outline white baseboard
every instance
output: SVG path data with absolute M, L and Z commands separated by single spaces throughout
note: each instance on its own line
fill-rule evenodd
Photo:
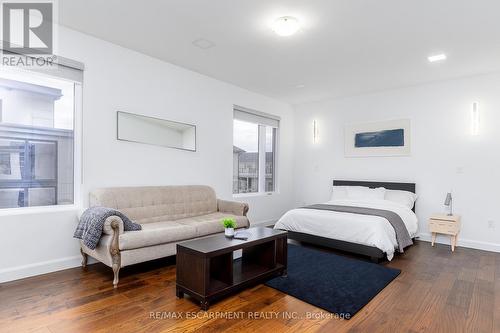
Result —
M 44 274 L 81 266 L 81 255 L 76 255 L 78 256 L 67 257 L 51 260 L 25 265 L 8 268 L 0 270 L 0 283 L 11 281 Z M 264 226 L 273 225 L 278 219 L 271 219 L 251 223 L 251 226 Z M 89 257 L 88 264 L 96 263 L 94 259 Z
M 457 246 L 476 249 L 494 252 L 500 252 L 500 244 L 493 243 L 487 242 L 470 240 L 466 239 L 462 239 L 458 236 Z M 440 244 L 450 245 L 450 237 L 445 235 L 438 235 L 436 242 Z M 424 241 L 431 242 L 431 234 L 423 233 L 418 236 L 419 239 Z
M 37 263 L 26 265 L 18 266 L 0 270 L 0 283 L 15 280 L 21 279 L 33 276 L 40 275 L 57 271 L 75 267 L 80 266 L 82 258 L 81 256 L 75 256 L 73 257 L 68 257 L 52 260 Z

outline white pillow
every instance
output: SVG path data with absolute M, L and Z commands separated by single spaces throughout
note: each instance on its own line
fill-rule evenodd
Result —
M 344 200 L 348 198 L 347 187 L 348 186 L 333 186 L 332 191 L 331 200 Z
M 385 188 L 381 187 L 372 189 L 368 187 L 354 186 L 348 186 L 347 189 L 348 199 L 369 201 L 374 200 L 384 200 L 385 194 Z
M 408 191 L 396 190 L 386 190 L 385 195 L 385 200 L 391 201 L 405 206 L 409 208 L 409 209 L 413 209 L 417 196 L 416 194 Z

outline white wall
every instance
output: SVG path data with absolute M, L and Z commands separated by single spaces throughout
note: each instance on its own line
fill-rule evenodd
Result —
M 500 73 L 411 87 L 366 95 L 301 105 L 296 107 L 295 162 L 295 183 L 296 205 L 329 200 L 332 179 L 399 181 L 416 182 L 418 195 L 417 210 L 422 238 L 428 239 L 427 219 L 432 213 L 444 211 L 443 203 L 447 192 L 451 190 L 454 196 L 454 211 L 463 217 L 462 233 L 459 237 L 459 245 L 500 251 L 500 219 L 497 211 L 500 182 L 500 132 L 498 128 L 500 121 Z M 344 158 L 344 124 L 349 123 L 395 119 L 411 118 L 412 153 L 410 157 L 390 157 Z M 470 136 L 470 109 L 472 101 L 478 101 L 481 114 L 480 136 Z M 319 144 L 312 144 L 312 119 L 318 120 L 319 134 Z M 488 220 L 495 220 L 496 228 L 488 228 Z M 441 237 L 441 241 L 448 243 L 447 239 Z
M 191 184 L 206 184 L 214 187 L 219 197 L 232 200 L 232 108 L 235 104 L 281 116 L 281 121 L 278 180 L 281 193 L 270 196 L 259 196 L 239 199 L 250 203 L 249 217 L 252 223 L 273 221 L 293 205 L 292 169 L 293 159 L 293 110 L 286 104 L 204 76 L 80 33 L 61 28 L 59 32 L 59 55 L 83 62 L 85 66 L 83 94 L 83 175 L 82 196 L 86 205 L 89 189 L 107 186 Z M 78 243 L 72 236 L 77 220 L 77 209 L 62 209 L 35 209 L 30 214 L 0 215 L 1 232 L 0 237 L 0 282 L 39 273 L 76 266 L 80 262 Z M 116 110 L 124 111 L 189 123 L 197 124 L 197 152 L 189 152 L 116 140 Z

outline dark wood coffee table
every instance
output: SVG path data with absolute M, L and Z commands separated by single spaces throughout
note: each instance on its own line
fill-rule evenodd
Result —
M 176 270 L 176 296 L 182 299 L 184 292 L 200 302 L 201 310 L 207 310 L 211 302 L 224 296 L 277 275 L 286 275 L 287 263 L 287 232 L 264 227 L 241 229 L 251 236 L 246 240 L 240 240 L 228 238 L 221 234 L 200 239 L 182 242 L 177 245 Z M 233 260 L 233 251 L 242 249 L 242 258 Z

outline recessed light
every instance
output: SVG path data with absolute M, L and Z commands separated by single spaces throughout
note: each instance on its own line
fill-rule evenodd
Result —
M 300 89 L 305 87 L 305 85 L 303 84 L 299 84 L 294 87 Z
M 272 26 L 273 31 L 280 36 L 290 36 L 294 34 L 300 29 L 300 25 L 298 19 L 294 17 L 290 16 L 283 16 L 275 20 Z
M 202 49 L 208 49 L 213 47 L 216 45 L 213 42 L 203 38 L 200 38 L 193 41 L 192 44 Z
M 446 60 L 447 57 L 446 54 L 438 54 L 430 56 L 428 58 L 429 63 L 430 62 L 434 62 Z

